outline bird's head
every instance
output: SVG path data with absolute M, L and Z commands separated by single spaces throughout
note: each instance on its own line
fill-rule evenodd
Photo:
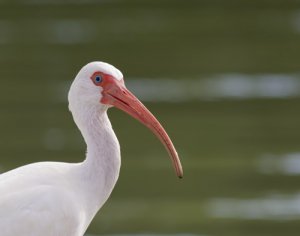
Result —
M 113 106 L 122 110 L 139 121 L 146 126 L 156 135 L 166 148 L 172 160 L 177 176 L 181 178 L 183 175 L 182 167 L 177 153 L 172 142 L 164 129 L 158 121 L 146 107 L 125 87 L 122 73 L 116 68 L 108 63 L 100 62 L 91 62 L 83 67 L 79 72 L 73 83 L 69 93 L 69 103 L 70 105 L 75 103 L 88 106 L 88 104 L 92 104 L 101 108 L 101 110 L 106 110 L 110 107 Z M 71 111 L 72 107 L 70 107 Z

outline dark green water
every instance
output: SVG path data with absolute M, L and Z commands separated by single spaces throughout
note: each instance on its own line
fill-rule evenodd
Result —
M 118 67 L 128 79 L 148 78 L 160 82 L 161 77 L 182 81 L 200 81 L 219 75 L 241 74 L 249 77 L 262 75 L 283 76 L 293 76 L 293 86 L 299 84 L 300 38 L 300 2 L 295 0 L 253 1 L 147 1 L 39 1 L 35 0 L 9 1 L 1 0 L 0 5 L 0 168 L 5 171 L 27 163 L 46 160 L 75 162 L 83 159 L 85 146 L 67 110 L 67 89 L 78 70 L 89 61 L 98 60 L 108 61 Z M 120 179 L 110 199 L 97 216 L 88 232 L 98 234 L 125 233 L 192 233 L 210 236 L 254 236 L 299 235 L 300 227 L 300 129 L 299 93 L 292 90 L 290 79 L 286 84 L 282 78 L 279 85 L 271 79 L 266 86 L 272 88 L 276 96 L 242 98 L 226 96 L 216 99 L 189 99 L 177 102 L 147 102 L 146 104 L 162 123 L 171 136 L 183 162 L 185 177 L 181 181 L 176 178 L 164 148 L 147 129 L 120 111 L 111 108 L 109 115 L 122 147 L 122 167 Z M 288 91 L 287 95 L 278 95 L 283 91 Z

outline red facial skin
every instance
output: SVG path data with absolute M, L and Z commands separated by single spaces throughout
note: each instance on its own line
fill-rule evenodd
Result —
M 95 72 L 91 77 L 91 79 L 96 86 L 102 86 L 102 97 L 100 102 L 104 104 L 112 105 L 122 110 L 130 115 L 139 121 L 150 129 L 159 139 L 163 144 L 167 150 L 171 158 L 176 173 L 179 178 L 183 178 L 183 170 L 178 155 L 172 142 L 164 129 L 157 119 L 153 115 L 125 86 L 123 79 L 119 81 L 110 75 L 100 72 Z M 102 80 L 101 82 L 97 82 L 96 79 L 97 76 L 101 76 Z

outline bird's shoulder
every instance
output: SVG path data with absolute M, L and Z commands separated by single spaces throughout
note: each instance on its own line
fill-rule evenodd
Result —
M 61 203 L 57 202 L 54 204 L 60 204 L 73 198 L 74 195 L 72 183 L 69 179 L 73 179 L 69 171 L 70 165 L 66 163 L 44 162 L 37 163 L 31 164 L 7 172 L 0 175 L 0 207 L 2 202 L 6 204 L 12 201 L 26 205 L 26 207 L 33 206 L 37 207 L 40 203 L 42 207 L 47 201 L 47 205 L 51 208 L 52 200 L 61 199 Z
M 1 236 L 24 235 L 30 235 L 34 236 L 38 235 L 79 235 L 85 227 L 81 222 L 86 222 L 82 201 L 77 188 L 72 181 L 72 164 L 64 163 L 44 162 L 27 165 L 7 172 L 0 175 L 0 222 Z M 61 225 L 56 223 L 61 221 Z M 49 231 L 49 234 L 44 233 Z
M 5 186 L 7 188 L 10 183 L 14 185 L 25 185 L 28 181 L 31 185 L 35 182 L 47 182 L 55 181 L 55 176 L 60 177 L 70 174 L 71 171 L 74 164 L 65 163 L 57 162 L 39 162 L 37 163 L 29 164 L 0 174 L 0 193 L 1 191 L 1 187 Z
M 72 193 L 63 189 L 59 189 L 55 186 L 43 185 L 38 185 L 30 188 L 24 189 L 21 191 L 16 191 L 4 196 L 0 196 L 0 223 L 1 235 L 7 236 L 14 235 L 76 235 L 80 230 L 80 224 L 84 219 L 80 218 L 84 216 L 76 214 L 82 210 L 77 208 L 80 206 Z M 62 222 L 61 224 L 57 224 L 57 222 Z M 14 225 L 10 223 L 14 221 Z

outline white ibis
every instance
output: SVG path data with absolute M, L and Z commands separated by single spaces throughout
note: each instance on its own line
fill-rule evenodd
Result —
M 92 62 L 83 67 L 79 72 L 71 86 L 69 93 L 69 108 L 72 113 L 75 122 L 80 130 L 87 145 L 86 159 L 80 163 L 42 162 L 26 165 L 0 175 L 0 236 L 82 236 L 97 212 L 109 197 L 118 178 L 121 161 L 119 144 L 107 115 L 108 108 L 114 106 L 124 111 L 146 125 L 160 140 L 165 146 L 169 153 L 178 176 L 182 177 L 183 173 L 180 161 L 176 151 L 169 137 L 158 121 L 134 95 L 126 89 L 122 73 L 112 65 L 102 62 Z

